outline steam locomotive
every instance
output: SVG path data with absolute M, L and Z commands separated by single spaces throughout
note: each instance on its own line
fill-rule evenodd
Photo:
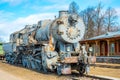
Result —
M 58 75 L 65 74 L 71 74 L 72 70 L 77 70 L 81 74 L 85 73 L 86 70 L 89 66 L 88 56 L 85 50 L 85 49 L 82 48 L 79 42 L 83 37 L 85 32 L 85 27 L 83 22 L 79 15 L 74 13 L 72 14 L 68 13 L 68 11 L 59 11 L 59 17 L 53 20 L 47 19 L 49 20 L 42 20 L 37 23 L 38 24 L 31 25 L 27 25 L 21 30 L 15 32 L 10 35 L 10 41 L 9 43 L 5 43 L 3 44 L 3 48 L 5 52 L 5 57 L 7 62 L 11 64 L 20 64 L 24 67 L 32 69 L 39 71 L 42 71 L 46 73 L 49 72 L 57 72 Z

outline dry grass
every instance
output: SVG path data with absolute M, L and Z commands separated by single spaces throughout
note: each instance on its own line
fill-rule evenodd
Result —
M 115 66 L 120 66 L 120 64 L 116 64 L 108 63 L 96 63 L 97 66 L 97 64 L 100 65 L 104 65 Z
M 108 68 L 94 67 L 96 68 L 92 67 L 90 69 L 90 74 L 98 75 L 107 76 L 113 77 L 120 78 L 120 69 L 116 69 Z

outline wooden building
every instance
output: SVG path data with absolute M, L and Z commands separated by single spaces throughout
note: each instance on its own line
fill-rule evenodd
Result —
M 0 55 L 3 55 L 4 53 L 2 46 L 2 43 L 0 43 Z
M 0 43 L 0 60 L 3 60 L 4 58 L 4 52 L 2 47 L 2 43 Z
M 87 49 L 91 46 L 93 49 L 93 51 L 92 51 L 94 55 L 99 56 L 120 56 L 120 31 L 116 31 L 118 32 L 108 32 L 105 34 L 101 35 L 88 39 L 81 41 L 79 42 L 87 47 L 85 48 Z

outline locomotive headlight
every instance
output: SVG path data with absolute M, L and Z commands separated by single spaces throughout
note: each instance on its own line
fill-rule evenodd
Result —
M 60 66 L 62 64 L 59 63 L 56 65 Z
M 68 45 L 67 50 L 68 51 L 70 51 L 70 47 Z

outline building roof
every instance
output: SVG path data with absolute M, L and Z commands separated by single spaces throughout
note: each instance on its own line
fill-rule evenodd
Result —
M 108 32 L 105 34 L 94 37 L 87 39 L 85 40 L 95 40 L 102 39 L 113 38 L 120 37 L 120 31 L 115 31 L 117 32 Z

